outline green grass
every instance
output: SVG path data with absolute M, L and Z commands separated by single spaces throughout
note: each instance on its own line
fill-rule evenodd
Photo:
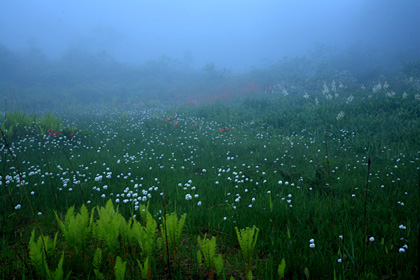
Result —
M 315 95 L 307 100 L 301 96 L 266 96 L 242 98 L 232 102 L 147 110 L 92 110 L 62 113 L 63 125 L 76 126 L 82 130 L 73 137 L 44 136 L 42 142 L 37 135 L 17 138 L 9 141 L 43 235 L 53 237 L 57 229 L 54 212 L 64 215 L 69 207 L 76 205 L 76 212 L 84 202 L 73 169 L 77 172 L 89 211 L 95 206 L 104 206 L 110 198 L 126 219 L 140 216 L 133 199 L 142 204 L 149 203 L 149 210 L 158 224 L 162 223 L 164 209 L 161 192 L 165 193 L 165 213 L 188 214 L 181 241 L 179 261 L 170 261 L 171 275 L 173 279 L 205 279 L 208 272 L 199 268 L 196 259 L 197 235 L 217 236 L 217 247 L 224 260 L 222 279 L 245 279 L 245 271 L 235 230 L 255 226 L 260 229 L 256 247 L 256 259 L 252 271 L 255 279 L 278 279 L 277 268 L 283 257 L 286 261 L 286 279 L 303 279 L 305 267 L 314 279 L 333 279 L 334 272 L 339 279 L 358 279 L 364 272 L 366 279 L 414 279 L 418 271 L 417 260 L 419 203 L 418 192 L 420 145 L 420 102 L 410 95 L 406 98 L 386 98 L 385 94 L 368 97 L 368 92 L 361 91 L 343 91 L 338 98 L 329 101 L 319 94 L 320 105 L 315 105 Z M 2 187 L 0 223 L 2 236 L 0 274 L 1 279 L 37 277 L 34 268 L 28 261 L 28 242 L 35 224 L 12 160 L 7 149 L 2 145 L 1 171 Z M 82 259 L 87 261 L 86 268 L 65 244 L 59 230 L 55 266 L 64 250 L 64 274 L 72 270 L 71 277 L 76 279 L 95 278 L 92 262 L 98 243 L 92 239 Z M 139 246 L 129 243 L 117 249 L 117 255 L 127 262 L 126 277 L 131 280 L 140 276 L 136 259 L 141 259 Z M 156 279 L 169 277 L 169 269 L 163 258 L 156 252 L 151 274 Z M 367 193 L 367 218 L 364 222 L 367 163 L 370 156 L 372 162 Z M 113 266 L 102 267 L 105 278 L 114 278 Z M 42 145 L 46 151 L 52 175 L 48 175 L 47 164 Z M 53 197 L 50 178 L 57 197 L 58 210 Z M 356 99 L 348 104 L 346 100 L 351 93 Z M 336 118 L 340 111 L 345 112 L 342 120 Z M 363 272 L 363 241 L 366 246 Z M 315 248 L 310 248 L 310 239 L 314 239 Z M 406 245 L 405 253 L 398 251 Z M 63 151 L 69 155 L 70 163 Z

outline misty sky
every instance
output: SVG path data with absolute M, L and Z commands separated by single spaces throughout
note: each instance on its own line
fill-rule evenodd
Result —
M 47 0 L 0 0 L 0 43 L 14 51 L 24 51 L 31 44 L 39 48 L 49 57 L 59 57 L 68 47 L 75 47 L 94 52 L 105 50 L 121 61 L 137 64 L 164 55 L 182 60 L 188 51 L 192 56 L 194 65 L 198 67 L 210 62 L 214 63 L 219 67 L 225 67 L 236 70 L 248 70 L 250 66 L 260 66 L 263 60 L 275 61 L 286 56 L 303 55 L 317 44 L 345 48 L 354 43 L 358 43 L 381 50 L 420 49 L 420 0 L 279 0 L 275 1 L 255 0 L 189 0 L 151 0 L 147 1 L 133 0 L 73 0 L 69 1 Z

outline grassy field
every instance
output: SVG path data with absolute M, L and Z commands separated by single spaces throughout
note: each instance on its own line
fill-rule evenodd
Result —
M 10 137 L 1 142 L 1 229 L 0 278 L 5 279 L 21 278 L 58 279 L 68 276 L 72 279 L 217 279 L 247 279 L 280 279 L 279 265 L 285 260 L 284 279 L 415 279 L 419 272 L 418 259 L 419 238 L 420 96 L 414 92 L 392 94 L 385 90 L 332 88 L 328 92 L 292 94 L 282 91 L 263 92 L 230 100 L 217 99 L 213 103 L 144 109 L 107 107 L 57 112 L 62 119 L 62 128 L 40 136 L 37 127 L 26 127 L 24 136 Z M 198 236 L 216 237 L 216 244 L 199 246 Z M 248 228 L 250 240 L 238 242 L 237 230 Z M 73 225 L 68 209 L 74 205 L 74 213 L 80 213 L 83 203 L 88 211 L 78 215 Z M 175 212 L 179 219 L 186 213 L 184 225 L 169 217 Z

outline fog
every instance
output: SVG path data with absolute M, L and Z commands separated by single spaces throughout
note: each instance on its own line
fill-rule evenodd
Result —
M 70 46 L 94 52 L 105 51 L 120 61 L 132 64 L 142 63 L 163 56 L 185 60 L 197 67 L 210 63 L 236 71 L 246 71 L 253 67 L 259 67 L 287 56 L 303 55 L 319 44 L 341 49 L 356 43 L 384 52 L 395 52 L 399 50 L 420 49 L 420 1 L 414 0 L 356 0 L 349 1 L 321 0 L 317 1 L 301 0 L 253 1 L 247 0 L 199 1 L 113 1 L 103 0 L 77 1 L 2 0 L 0 4 L 0 43 L 13 51 L 23 51 L 32 45 L 40 49 L 49 58 L 59 58 Z
M 34 111 L 66 107 L 77 104 L 107 104 L 112 106 L 164 104 L 177 105 L 184 103 L 205 103 L 220 97 L 233 99 L 252 88 L 252 93 L 263 93 L 275 87 L 299 94 L 306 92 L 322 92 L 323 82 L 342 82 L 353 88 L 371 87 L 382 81 L 395 79 L 393 90 L 402 90 L 402 86 L 409 77 L 420 80 L 420 0 L 358 0 L 346 1 L 328 0 L 258 1 L 242 0 L 206 1 L 111 1 L 101 0 L 69 1 L 1 0 L 0 5 L 0 97 L 16 100 L 14 107 L 5 101 L 4 109 L 23 108 Z

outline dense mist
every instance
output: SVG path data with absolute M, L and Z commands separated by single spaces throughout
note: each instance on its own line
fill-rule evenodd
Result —
M 320 78 L 342 71 L 349 71 L 354 79 L 361 84 L 385 75 L 395 75 L 408 63 L 415 61 L 420 57 L 420 2 L 413 0 L 335 1 L 331 0 L 313 1 L 253 1 L 247 0 L 213 1 L 70 1 L 0 1 L 0 78 L 2 94 L 7 96 L 11 92 L 25 97 L 36 88 L 40 92 L 60 95 L 70 102 L 82 97 L 88 103 L 111 97 L 124 103 L 132 97 L 164 99 L 182 96 L 229 93 L 249 83 L 257 83 L 261 89 L 290 78 L 291 72 L 296 77 L 310 76 Z
M 188 60 L 198 66 L 211 62 L 221 66 L 238 70 L 248 70 L 251 65 L 259 66 L 266 61 L 275 61 L 285 56 L 301 55 L 319 43 L 339 48 L 344 48 L 357 42 L 384 52 L 392 52 L 412 48 L 418 48 L 420 43 L 419 19 L 420 3 L 414 0 L 393 1 L 389 0 L 361 1 L 302 1 L 251 1 L 247 0 L 213 1 L 124 1 L 71 1 L 66 3 L 54 1 L 19 1 L 2 1 L 0 8 L 0 21 L 1 43 L 13 50 L 23 51 L 32 45 L 38 46 L 48 57 L 58 57 L 70 47 L 75 47 L 94 52 L 107 51 L 118 60 L 131 63 L 139 63 L 165 55 L 169 57 Z

